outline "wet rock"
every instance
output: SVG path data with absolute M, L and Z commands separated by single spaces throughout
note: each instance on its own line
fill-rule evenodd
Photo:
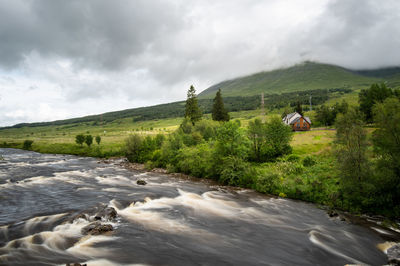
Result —
M 137 184 L 140 185 L 145 185 L 148 183 L 146 181 L 142 180 L 137 180 Z
M 329 217 L 336 217 L 340 215 L 334 210 L 329 210 L 328 213 Z
M 82 228 L 81 233 L 85 235 L 89 234 L 92 235 L 98 235 L 111 231 L 113 231 L 113 229 L 112 225 L 108 224 L 102 224 L 99 222 L 94 222 Z
M 106 207 L 96 214 L 94 218 L 96 220 L 101 220 L 103 218 L 105 220 L 111 220 L 116 218 L 117 214 L 116 210 L 114 208 L 110 207 Z
M 396 244 L 387 250 L 388 262 L 391 266 L 392 265 L 400 266 L 400 244 Z
M 66 266 L 87 266 L 87 264 L 73 263 L 67 263 Z
M 81 213 L 77 215 L 73 218 L 73 220 L 82 219 L 87 220 L 87 216 L 83 213 Z

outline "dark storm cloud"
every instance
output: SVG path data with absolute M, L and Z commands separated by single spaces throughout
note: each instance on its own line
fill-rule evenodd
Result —
M 161 35 L 176 30 L 181 25 L 177 8 L 165 1 L 138 1 L 121 0 L 117 1 L 100 0 L 96 1 L 78 1 L 38 0 L 24 1 L 17 0 L 13 1 L 0 1 L 0 64 L 4 67 L 12 68 L 16 66 L 34 51 L 45 57 L 57 56 L 69 58 L 78 66 L 112 69 L 118 69 L 125 66 L 130 59 L 146 50 Z
M 0 0 L 0 91 L 2 98 L 0 109 L 0 125 L 13 124 L 21 122 L 58 119 L 173 101 L 183 100 L 190 85 L 194 84 L 198 92 L 220 81 L 244 75 L 291 65 L 307 60 L 330 63 L 352 68 L 369 68 L 400 65 L 400 1 L 396 0 L 267 0 L 86 0 Z

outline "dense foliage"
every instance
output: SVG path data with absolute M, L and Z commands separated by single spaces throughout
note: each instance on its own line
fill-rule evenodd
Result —
M 366 121 L 370 123 L 372 120 L 373 116 L 372 111 L 373 105 L 377 103 L 381 103 L 387 98 L 394 95 L 394 93 L 392 89 L 387 87 L 386 84 L 382 83 L 383 84 L 372 84 L 370 88 L 369 89 L 365 89 L 360 92 L 359 97 L 360 110 L 364 113 Z
M 400 118 L 400 102 L 398 98 L 391 97 L 386 99 L 383 103 L 378 103 L 373 106 L 373 119 L 376 128 L 372 135 L 373 153 L 368 154 L 367 132 L 364 128 L 363 115 L 355 109 L 351 109 L 344 115 L 339 115 L 337 122 L 337 143 L 336 147 L 337 151 L 338 163 L 341 174 L 340 182 L 341 196 L 344 203 L 344 208 L 354 211 L 358 211 L 370 213 L 379 213 L 393 218 L 400 217 L 400 123 L 398 122 Z
M 184 119 L 178 130 L 164 139 L 160 139 L 160 136 L 153 137 L 149 136 L 133 135 L 128 138 L 126 144 L 126 155 L 129 161 L 141 163 L 147 162 L 150 167 L 164 167 L 172 171 L 187 173 L 199 177 L 213 178 L 225 184 L 250 187 L 254 185 L 255 174 L 249 164 L 254 156 L 252 141 L 248 137 L 252 135 L 251 128 L 242 128 L 238 120 L 229 122 L 219 123 L 208 120 L 199 121 L 194 126 L 189 119 Z M 258 119 L 253 122 L 261 127 L 262 156 L 259 161 L 274 160 L 291 151 L 289 144 L 292 132 L 289 127 L 283 124 L 279 117 L 275 117 L 263 125 Z
M 338 114 L 345 114 L 349 108 L 347 102 L 343 100 L 341 104 L 337 103 L 336 104 L 332 106 L 328 106 L 322 105 L 317 108 L 316 109 L 316 114 L 315 119 L 316 125 L 329 126 L 331 126 L 335 124 L 336 118 Z

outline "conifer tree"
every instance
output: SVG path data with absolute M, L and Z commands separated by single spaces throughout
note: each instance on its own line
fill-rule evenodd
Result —
M 215 97 L 213 101 L 212 115 L 212 119 L 216 121 L 229 121 L 230 118 L 229 115 L 224 106 L 223 100 L 221 95 L 221 91 L 220 88 L 217 92 Z
M 185 118 L 189 118 L 193 125 L 202 118 L 202 113 L 198 105 L 198 103 L 195 89 L 192 84 L 189 90 L 188 90 L 186 103 L 185 110 Z
M 297 103 L 294 111 L 298 113 L 303 116 L 303 111 L 300 101 L 297 101 Z

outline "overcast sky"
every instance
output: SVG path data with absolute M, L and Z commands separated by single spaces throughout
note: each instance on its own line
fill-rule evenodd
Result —
M 307 60 L 336 64 L 351 68 L 370 68 L 400 65 L 400 1 L 395 0 L 221 0 L 69 0 L 0 0 L 0 127 L 23 122 L 48 121 L 168 102 L 185 99 L 188 88 L 192 83 L 199 92 L 220 81 L 260 71 L 288 66 Z

